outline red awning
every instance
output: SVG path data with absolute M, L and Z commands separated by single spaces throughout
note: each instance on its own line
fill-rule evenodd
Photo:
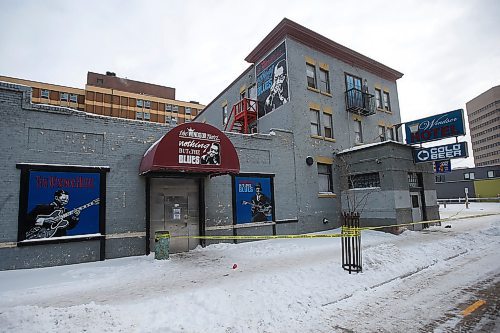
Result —
M 167 133 L 150 147 L 143 156 L 140 167 L 140 175 L 158 171 L 173 172 L 186 172 L 216 174 L 235 174 L 239 173 L 240 167 L 238 156 L 236 151 L 233 145 L 226 135 L 216 128 L 208 124 L 191 122 L 177 126 Z

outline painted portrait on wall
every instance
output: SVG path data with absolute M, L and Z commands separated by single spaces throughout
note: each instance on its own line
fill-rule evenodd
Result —
M 288 76 L 288 71 L 286 49 L 286 45 L 284 41 L 255 66 L 256 70 L 257 94 L 257 98 L 259 106 L 259 117 L 260 117 L 276 109 L 285 104 L 289 101 Z
M 25 187 L 23 193 L 19 224 L 19 241 L 28 240 L 54 239 L 71 236 L 99 234 L 101 229 L 100 224 L 101 182 L 101 172 L 91 172 L 43 170 L 25 170 Z
M 234 205 L 236 212 L 236 224 L 256 222 L 265 222 L 274 220 L 274 211 L 273 207 L 274 203 L 272 177 L 235 176 L 234 195 L 235 200 Z

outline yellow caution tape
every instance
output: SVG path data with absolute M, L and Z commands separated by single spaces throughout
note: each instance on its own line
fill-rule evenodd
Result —
M 416 222 L 381 226 L 367 227 L 351 227 L 341 226 L 341 233 L 335 234 L 309 234 L 287 235 L 242 235 L 238 236 L 230 235 L 225 236 L 221 235 L 205 236 L 173 236 L 169 234 L 164 234 L 156 235 L 155 238 L 157 240 L 165 238 L 186 239 L 222 240 L 255 240 L 278 239 L 294 239 L 317 238 L 322 238 L 357 237 L 361 235 L 361 231 L 366 230 L 373 230 L 394 227 L 399 227 L 422 224 L 429 224 L 454 220 L 468 218 L 472 218 L 496 215 L 499 213 L 489 213 L 487 214 L 483 214 L 461 217 L 450 218 Z

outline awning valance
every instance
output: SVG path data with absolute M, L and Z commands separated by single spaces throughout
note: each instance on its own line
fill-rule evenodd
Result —
M 238 156 L 236 151 L 233 145 L 226 135 L 218 129 L 208 124 L 191 122 L 177 126 L 167 133 L 150 147 L 143 156 L 140 167 L 140 174 L 143 175 L 152 172 L 183 172 L 217 174 L 235 174 L 239 173 L 240 167 Z

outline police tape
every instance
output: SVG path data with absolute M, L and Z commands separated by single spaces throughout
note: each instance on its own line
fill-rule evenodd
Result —
M 232 235 L 224 236 L 220 235 L 206 236 L 170 236 L 170 238 L 181 239 L 188 239 L 186 238 L 195 239 L 221 240 L 255 240 L 278 239 L 294 239 L 317 238 L 330 238 L 349 237 L 353 237 L 359 234 L 356 232 L 349 233 L 329 234 L 309 234 L 287 235 Z
M 362 231 L 371 230 L 383 229 L 395 227 L 402 227 L 421 224 L 432 224 L 460 219 L 465 219 L 498 215 L 500 213 L 490 213 L 486 214 L 482 214 L 467 216 L 432 220 L 390 225 L 367 227 L 353 227 L 341 226 L 341 233 L 333 234 L 308 234 L 286 235 L 234 235 L 190 236 L 184 235 L 174 236 L 167 233 L 163 233 L 155 236 L 155 240 L 160 241 L 158 240 L 168 238 L 171 239 L 189 239 L 212 240 L 256 240 L 279 239 L 300 239 L 323 238 L 344 238 L 359 237 Z

